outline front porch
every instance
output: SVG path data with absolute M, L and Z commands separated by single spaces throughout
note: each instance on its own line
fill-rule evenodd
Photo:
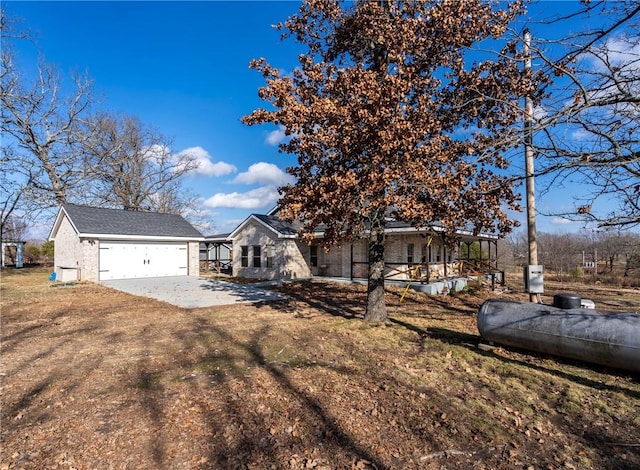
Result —
M 468 278 L 487 285 L 493 289 L 505 283 L 505 273 L 497 267 L 497 239 L 480 239 L 476 238 L 460 239 L 456 248 L 449 251 L 444 245 L 434 241 L 433 237 L 411 234 L 389 236 L 385 248 L 385 281 L 405 285 L 409 283 L 417 290 L 430 293 L 459 290 L 466 287 Z M 346 279 L 352 281 L 366 280 L 368 276 L 367 246 L 365 240 L 359 240 L 347 246 L 333 247 L 327 252 L 323 252 L 317 247 L 311 246 L 310 266 L 314 277 Z M 420 257 L 416 252 L 420 248 Z

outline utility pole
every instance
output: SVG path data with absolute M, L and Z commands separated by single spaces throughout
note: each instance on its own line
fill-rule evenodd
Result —
M 538 265 L 537 239 L 536 228 L 535 199 L 534 176 L 533 135 L 533 103 L 531 97 L 527 93 L 525 100 L 524 134 L 525 152 L 526 199 L 527 207 L 528 256 L 528 262 L 529 266 Z M 525 73 L 530 73 L 532 66 L 531 53 L 530 49 L 531 43 L 531 33 L 527 28 L 524 32 L 524 67 Z M 533 302 L 536 298 L 536 294 L 530 292 L 530 301 Z

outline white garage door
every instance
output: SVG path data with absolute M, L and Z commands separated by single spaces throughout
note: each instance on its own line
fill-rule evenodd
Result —
M 99 269 L 99 280 L 153 277 L 188 275 L 188 256 L 187 243 L 163 243 L 112 241 L 114 242 L 100 242 Z

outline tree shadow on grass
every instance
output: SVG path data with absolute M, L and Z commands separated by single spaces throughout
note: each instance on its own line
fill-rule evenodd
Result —
M 148 365 L 143 362 L 138 366 L 136 377 L 135 388 L 137 388 L 141 397 L 141 405 L 147 412 L 151 421 L 157 432 L 152 433 L 150 437 L 151 455 L 154 462 L 161 469 L 164 465 L 165 455 L 164 440 L 161 433 L 164 411 L 161 401 L 163 390 L 159 373 L 151 371 Z
M 465 347 L 479 356 L 495 358 L 507 364 L 527 367 L 534 370 L 545 373 L 585 386 L 599 390 L 606 390 L 625 394 L 632 398 L 640 399 L 640 392 L 616 385 L 612 385 L 604 383 L 558 369 L 554 369 L 528 361 L 511 358 L 489 351 L 483 351 L 476 346 L 484 341 L 481 336 L 451 330 L 444 328 L 428 328 L 425 333 L 431 338 L 440 340 L 446 343 Z M 551 358 L 560 365 L 577 366 L 602 374 L 610 374 L 619 370 L 576 360 L 555 356 L 547 355 L 533 351 L 501 345 L 503 349 L 526 355 L 535 359 Z
M 428 338 L 448 344 L 464 347 L 479 357 L 496 359 L 505 364 L 516 367 L 505 368 L 503 374 L 523 367 L 556 377 L 583 386 L 598 390 L 623 394 L 633 399 L 640 400 L 640 392 L 615 384 L 611 384 L 579 375 L 557 368 L 549 367 L 533 362 L 508 357 L 492 351 L 485 351 L 478 348 L 478 344 L 483 341 L 481 336 L 442 328 L 431 327 L 424 329 L 405 321 L 390 318 L 390 321 L 417 333 L 424 339 Z M 582 437 L 589 447 L 597 449 L 600 456 L 611 464 L 611 468 L 630 469 L 635 467 L 636 459 L 630 459 L 634 462 L 627 462 L 621 456 L 620 449 L 637 454 L 640 453 L 635 443 L 628 445 L 624 442 L 629 441 L 629 437 L 622 438 L 614 431 L 604 424 L 595 419 L 591 420 L 587 417 L 583 417 L 582 421 L 589 422 L 589 430 L 583 433 Z M 606 367 L 569 359 L 506 346 L 501 346 L 504 350 L 526 355 L 536 360 L 551 358 L 560 366 L 578 366 L 602 374 L 608 374 L 617 371 Z M 521 376 L 514 373 L 513 378 L 520 380 Z M 613 453 L 612 449 L 616 448 L 616 443 L 618 452 Z M 628 370 L 622 372 L 628 375 Z
M 290 300 L 273 304 L 274 308 L 290 313 L 294 313 L 300 309 L 300 305 L 305 305 L 310 308 L 318 310 L 319 312 L 348 319 L 364 318 L 364 307 L 366 303 L 366 293 L 355 290 L 342 288 L 340 289 L 331 289 L 331 283 L 319 284 L 306 281 L 283 286 L 278 290 L 285 293 Z
M 384 464 L 363 445 L 355 440 L 341 425 L 338 420 L 329 414 L 318 400 L 294 384 L 287 375 L 281 365 L 267 359 L 260 342 L 268 333 L 270 329 L 268 325 L 261 327 L 250 341 L 244 342 L 236 338 L 227 331 L 217 326 L 210 325 L 200 318 L 197 322 L 197 331 L 208 331 L 225 343 L 233 345 L 245 354 L 247 359 L 269 375 L 285 393 L 301 406 L 303 410 L 311 415 L 314 425 L 321 428 L 323 439 L 331 441 L 333 445 L 353 455 L 357 460 L 368 462 L 380 469 L 385 468 Z M 245 437 L 237 447 L 211 446 L 211 459 L 220 465 L 228 465 L 232 462 L 237 462 L 237 455 L 249 457 L 258 454 L 265 460 L 272 460 L 273 465 L 283 465 L 271 453 L 268 444 L 271 440 L 271 432 L 266 422 L 258 423 L 252 420 L 253 435 Z M 239 421 L 244 414 L 245 409 L 239 409 L 231 414 Z M 217 425 L 215 417 L 210 416 L 212 429 Z M 254 432 L 256 423 L 262 428 L 258 433 Z M 232 409 L 239 404 L 231 404 Z M 247 427 L 243 423 L 239 423 L 243 428 Z

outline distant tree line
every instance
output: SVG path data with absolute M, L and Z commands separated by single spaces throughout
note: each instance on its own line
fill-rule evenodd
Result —
M 572 276 L 577 277 L 587 274 L 601 275 L 616 272 L 626 277 L 640 277 L 640 234 L 636 233 L 617 230 L 604 230 L 591 232 L 553 234 L 549 233 L 538 233 L 538 253 L 539 263 L 545 267 L 545 271 L 555 273 L 561 276 Z M 510 251 L 513 257 L 513 264 L 518 267 L 525 266 L 528 261 L 528 242 L 526 233 L 519 231 L 508 236 L 506 248 Z
M 54 241 L 47 241 L 40 243 L 36 241 L 30 241 L 25 244 L 23 256 L 23 261 L 25 265 L 49 265 L 53 264 L 54 256 Z

